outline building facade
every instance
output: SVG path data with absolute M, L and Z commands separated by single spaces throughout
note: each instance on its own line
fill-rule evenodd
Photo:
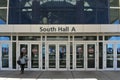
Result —
M 0 0 L 0 70 L 19 70 L 19 66 L 16 62 L 21 53 L 23 48 L 25 48 L 26 54 L 28 58 L 28 61 L 26 65 L 26 70 L 69 70 L 67 71 L 74 70 L 79 70 L 77 71 L 85 70 L 83 71 L 90 70 L 120 70 L 120 25 L 119 27 L 120 19 L 119 15 L 120 13 L 120 0 Z

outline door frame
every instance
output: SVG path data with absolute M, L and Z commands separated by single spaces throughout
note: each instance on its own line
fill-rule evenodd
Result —
M 97 70 L 99 60 L 98 59 L 99 54 L 97 54 L 98 50 L 97 49 L 97 42 L 81 42 L 83 41 L 80 42 L 76 41 L 74 45 L 74 50 L 73 48 L 74 52 L 73 58 L 74 60 L 73 61 L 74 65 L 73 63 L 74 67 L 73 65 L 75 71 L 76 70 L 89 70 L 87 71 L 92 70 Z M 80 45 L 78 44 L 83 44 L 84 46 L 84 68 L 76 68 L 76 45 Z M 87 49 L 87 45 L 90 44 L 94 44 L 95 46 L 95 68 L 88 68 L 87 63 L 88 63 L 87 59 L 88 61 L 87 54 L 88 56 Z

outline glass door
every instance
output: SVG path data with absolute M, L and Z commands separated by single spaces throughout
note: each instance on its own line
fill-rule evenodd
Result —
M 20 44 L 19 42 L 19 54 L 17 54 L 18 57 L 17 58 L 19 58 L 21 53 L 27 54 L 26 55 L 26 56 L 28 59 L 26 66 L 25 64 L 25 69 L 30 69 L 30 65 L 29 67 L 30 63 L 29 64 L 30 60 L 30 56 L 29 54 L 30 52 L 30 48 L 29 43 L 25 43 L 21 42 Z M 18 67 L 20 67 L 19 64 Z M 17 59 L 17 60 L 18 60 L 19 59 Z
M 1 55 L 0 59 L 1 57 L 0 66 L 1 70 L 7 70 L 8 69 L 9 71 L 10 67 L 12 67 L 11 53 L 11 45 L 8 43 L 1 43 L 0 46 L 0 52 L 1 50 L 0 54 L 1 52 L 0 57 Z
M 115 60 L 114 59 L 115 55 L 114 52 L 115 54 L 114 45 L 113 43 L 106 43 L 105 46 L 105 52 L 104 56 L 103 56 L 105 60 L 104 59 L 105 62 L 104 67 L 105 65 L 105 69 L 107 69 L 114 70 L 114 66 Z
M 88 70 L 92 69 L 95 70 L 97 65 L 96 62 L 96 44 L 94 43 L 87 43 L 86 46 L 87 44 L 87 49 L 86 47 L 87 53 L 87 54 L 86 58 L 87 56 L 86 60 L 87 58 L 86 63 L 87 61 L 86 65 L 87 63 L 87 68 Z
M 76 69 L 80 70 L 85 69 L 85 49 L 84 51 L 85 47 L 85 44 L 81 43 L 77 44 L 75 46 L 75 69 Z
M 67 56 L 68 54 L 68 49 L 67 44 L 58 44 L 58 67 L 59 71 L 60 69 L 64 70 L 62 69 L 67 69 L 68 65 L 69 61 L 68 63 L 69 60 Z
M 105 63 L 104 64 L 106 70 L 120 70 L 120 63 L 119 65 L 120 61 L 120 44 L 116 42 L 117 43 L 113 42 L 109 43 L 111 42 L 107 43 L 105 43 L 105 50 L 106 54 L 105 52 L 104 57 L 105 61 L 104 59 Z
M 67 49 L 67 44 L 64 44 L 63 42 L 63 44 L 56 42 L 56 44 L 51 42 L 52 43 L 48 43 L 47 54 L 46 61 L 47 65 L 46 65 L 49 71 L 50 70 L 62 70 L 67 69 L 67 65 L 69 64 L 68 61 L 67 53 L 68 47 Z
M 75 70 L 96 70 L 97 63 L 96 65 L 97 61 L 96 63 L 96 55 L 97 57 L 96 52 L 96 43 L 78 43 L 78 41 L 75 45 L 75 57 L 74 55 L 75 59 L 74 63 L 75 62 L 74 64 Z
M 39 53 L 41 53 L 40 49 L 41 51 L 40 44 L 38 43 L 30 43 L 30 54 L 31 52 L 30 56 L 31 56 L 29 60 L 30 60 L 30 67 L 32 71 L 34 69 L 35 70 L 43 68 L 41 67 L 42 63 L 41 56 L 43 56 Z M 39 59 L 40 59 L 40 60 L 39 61 Z
M 57 59 L 56 61 L 57 57 L 57 49 L 56 51 L 57 47 L 57 44 L 51 43 L 50 44 L 49 42 L 47 51 L 46 64 L 48 61 L 48 65 L 47 65 L 49 70 L 52 69 L 52 70 L 55 69 L 56 71 L 57 67 Z
M 115 62 L 116 66 L 116 70 L 120 70 L 120 43 L 116 43 L 116 64 Z

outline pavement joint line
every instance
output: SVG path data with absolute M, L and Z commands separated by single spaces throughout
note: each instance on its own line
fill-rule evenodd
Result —
M 71 71 L 72 77 L 75 78 L 73 72 L 74 71 Z
M 102 73 L 103 74 L 109 78 L 109 80 L 112 80 L 110 77 L 101 71 Z
M 42 71 L 38 76 L 38 77 L 35 78 L 38 79 L 39 79 L 41 75 L 42 75 L 44 71 Z

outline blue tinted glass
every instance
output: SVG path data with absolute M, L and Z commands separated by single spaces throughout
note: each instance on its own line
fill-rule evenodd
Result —
M 0 41 L 9 40 L 10 40 L 10 37 L 4 36 L 0 36 Z
M 112 36 L 114 37 L 110 37 L 109 40 L 120 40 L 120 36 Z
M 0 24 L 5 24 L 6 22 L 7 13 L 7 9 L 0 9 Z
M 5 24 L 5 20 L 4 22 L 1 18 L 0 20 L 0 24 Z
M 105 24 L 109 23 L 109 17 L 108 15 L 109 11 L 108 0 L 74 0 L 76 1 L 71 0 L 71 3 L 70 0 L 57 0 L 59 1 L 53 0 L 48 0 L 50 1 L 44 0 L 10 0 L 9 3 L 10 6 L 9 11 L 9 19 L 8 23 L 11 24 Z M 102 20 L 101 18 L 102 16 Z
M 119 24 L 119 9 L 110 9 L 110 23 L 113 24 Z
M 119 20 L 117 20 L 112 24 L 119 24 Z

